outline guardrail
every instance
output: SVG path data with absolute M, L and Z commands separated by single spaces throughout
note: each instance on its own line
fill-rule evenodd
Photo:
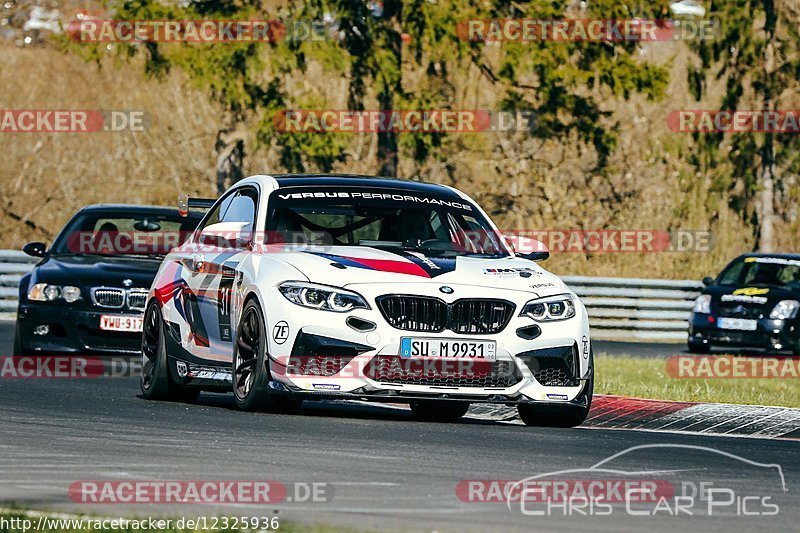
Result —
M 18 293 L 18 287 L 21 277 L 30 270 L 38 262 L 37 258 L 31 257 L 21 251 L 7 250 L 0 250 L 0 313 L 15 312 L 17 307 Z
M 693 303 L 703 286 L 700 282 L 685 280 L 678 281 L 649 279 L 567 276 L 562 279 L 579 295 L 588 309 L 594 338 L 606 340 L 640 340 L 685 341 L 687 337 L 687 323 Z M 16 311 L 18 293 L 17 289 L 21 276 L 32 268 L 38 260 L 18 251 L 0 250 L 0 312 L 6 313 Z
M 666 280 L 635 278 L 617 278 L 565 276 L 563 280 L 581 299 L 588 309 L 593 338 L 605 340 L 635 340 L 686 341 L 688 336 L 688 321 L 694 301 L 704 287 L 701 282 L 690 280 Z

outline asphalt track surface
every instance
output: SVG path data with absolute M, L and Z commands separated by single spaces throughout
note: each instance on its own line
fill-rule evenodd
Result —
M 730 438 L 623 430 L 530 428 L 504 422 L 467 419 L 451 424 L 416 422 L 406 410 L 344 402 L 307 402 L 298 415 L 236 412 L 230 395 L 203 394 L 197 404 L 151 402 L 139 398 L 138 381 L 131 377 L 86 379 L 5 379 L 0 382 L 0 503 L 41 509 L 106 515 L 192 517 L 214 515 L 281 516 L 281 520 L 338 525 L 359 530 L 478 531 L 642 531 L 701 530 L 705 531 L 796 530 L 800 484 L 800 445 L 797 441 Z M 634 446 L 649 447 L 630 451 L 606 465 L 647 479 L 664 480 L 676 488 L 705 482 L 733 490 L 733 504 L 708 515 L 706 504 L 699 500 L 690 508 L 692 515 L 632 516 L 618 503 L 609 516 L 588 516 L 555 508 L 549 516 L 531 516 L 522 513 L 518 504 L 462 502 L 455 490 L 461 480 L 514 480 L 558 471 L 578 469 L 557 479 L 606 480 L 611 475 L 585 469 Z M 332 497 L 326 502 L 284 502 L 261 506 L 78 504 L 67 497 L 69 485 L 79 480 L 277 480 L 291 489 L 295 483 L 326 483 Z M 744 497 L 759 498 L 744 506 L 749 512 L 774 510 L 758 504 L 766 497 L 779 508 L 777 515 L 744 517 L 734 504 Z

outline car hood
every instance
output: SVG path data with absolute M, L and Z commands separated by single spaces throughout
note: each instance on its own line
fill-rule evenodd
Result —
M 546 271 L 531 261 L 519 258 L 453 257 L 428 256 L 417 252 L 401 251 L 391 251 L 362 246 L 339 246 L 322 248 L 309 247 L 302 251 L 273 251 L 274 257 L 292 265 L 312 282 L 344 287 L 353 284 L 376 283 L 413 283 L 428 282 L 438 284 L 456 284 L 525 291 L 542 296 L 563 293 L 568 289 L 558 277 Z
M 75 255 L 73 256 L 52 256 L 47 258 L 36 267 L 34 274 L 38 281 L 54 284 L 92 286 L 103 286 L 124 287 L 123 280 L 131 280 L 130 287 L 145 288 L 150 287 L 161 262 L 159 258 L 134 258 L 123 256 L 102 257 L 87 255 Z

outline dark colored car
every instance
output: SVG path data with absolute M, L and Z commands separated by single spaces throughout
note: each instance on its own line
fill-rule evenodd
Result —
M 732 261 L 715 279 L 707 278 L 703 280 L 707 286 L 697 299 L 691 316 L 688 342 L 689 350 L 696 353 L 704 353 L 715 347 L 764 350 L 781 352 L 786 351 L 800 355 L 800 254 L 745 254 Z
M 192 212 L 183 217 L 176 208 L 126 205 L 91 205 L 83 208 L 76 213 L 57 236 L 49 250 L 43 242 L 28 243 L 23 249 L 27 254 L 43 258 L 20 282 L 14 351 L 15 355 L 65 353 L 98 355 L 140 352 L 142 320 L 147 294 L 164 255 L 187 238 L 198 224 L 202 215 Z

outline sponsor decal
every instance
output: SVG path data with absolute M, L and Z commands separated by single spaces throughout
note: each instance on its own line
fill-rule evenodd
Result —
M 312 384 L 312 387 L 316 390 L 324 390 L 339 391 L 341 388 L 341 386 L 337 384 Z
M 796 266 L 800 266 L 800 260 L 796 260 L 773 257 L 749 257 L 744 259 L 745 263 L 775 264 Z
M 282 200 L 287 200 L 327 198 L 344 198 L 376 200 L 390 200 L 400 202 L 409 202 L 415 204 L 423 204 L 445 206 L 468 211 L 472 211 L 471 205 L 455 201 L 451 201 L 429 197 L 421 197 L 414 195 L 394 193 L 358 192 L 336 191 L 319 191 L 315 192 L 306 192 L 288 193 L 284 194 L 278 193 L 278 197 Z
M 559 394 L 546 394 L 547 398 L 549 399 L 562 401 L 566 401 L 568 400 L 568 396 L 567 395 Z
M 765 304 L 768 300 L 767 298 L 758 296 L 752 296 L 732 294 L 727 294 L 721 296 L 721 301 L 726 302 L 730 301 L 733 302 L 740 302 L 761 304 Z
M 540 283 L 532 285 L 531 284 L 531 288 L 535 289 L 552 287 L 556 287 L 556 285 L 552 283 Z
M 513 268 L 485 268 L 483 272 L 485 276 L 486 275 L 507 276 L 511 276 L 526 272 L 532 274 L 539 275 L 542 273 L 532 268 L 526 267 L 515 267 Z
M 584 359 L 588 359 L 589 355 L 589 341 L 588 337 L 586 335 L 582 336 L 582 354 Z
M 274 341 L 278 344 L 284 344 L 289 336 L 289 324 L 285 321 L 279 321 L 273 328 L 273 337 Z
M 753 296 L 757 296 L 761 295 L 768 294 L 770 290 L 769 288 L 762 288 L 749 287 L 745 288 L 735 289 L 732 294 L 735 295 Z
M 409 251 L 408 254 L 418 259 L 426 266 L 433 270 L 441 270 L 441 267 L 438 265 L 431 259 L 427 257 L 423 254 L 419 252 Z

